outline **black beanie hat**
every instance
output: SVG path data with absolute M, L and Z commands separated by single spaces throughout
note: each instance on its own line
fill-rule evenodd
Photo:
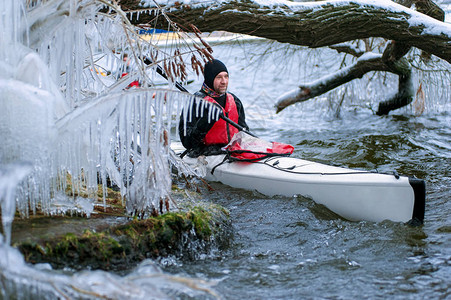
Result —
M 214 59 L 214 60 L 207 62 L 204 68 L 204 82 L 209 88 L 214 89 L 213 84 L 215 77 L 220 73 L 224 71 L 228 73 L 228 71 L 226 67 L 220 60 Z

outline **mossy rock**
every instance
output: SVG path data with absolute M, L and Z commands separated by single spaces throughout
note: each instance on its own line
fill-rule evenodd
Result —
M 114 226 L 98 233 L 87 229 L 82 234 L 68 233 L 61 236 L 39 241 L 27 241 L 16 244 L 28 262 L 35 263 L 49 262 L 54 268 L 69 267 L 75 269 L 89 268 L 93 269 L 116 270 L 128 269 L 144 259 L 172 255 L 189 259 L 195 259 L 199 254 L 209 253 L 210 249 L 227 247 L 231 237 L 231 227 L 228 211 L 221 206 L 210 204 L 211 205 L 196 206 L 180 212 L 172 212 L 142 220 L 134 219 L 125 224 Z

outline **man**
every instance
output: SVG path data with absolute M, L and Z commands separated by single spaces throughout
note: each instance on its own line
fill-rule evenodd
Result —
M 196 157 L 200 155 L 210 155 L 220 153 L 220 148 L 228 144 L 231 139 L 239 130 L 222 119 L 213 119 L 211 116 L 216 116 L 215 112 L 210 115 L 210 121 L 208 112 L 210 104 L 205 107 L 203 114 L 196 110 L 199 104 L 195 102 L 191 108 L 191 119 L 187 117 L 186 124 L 182 114 L 179 126 L 179 133 L 182 144 L 187 149 L 189 157 Z M 227 92 L 229 77 L 228 71 L 226 67 L 221 61 L 216 59 L 207 62 L 204 68 L 204 81 L 201 90 L 195 93 L 195 95 L 202 98 L 206 101 L 211 102 L 221 108 L 223 115 L 247 129 L 249 129 L 245 121 L 245 115 L 243 106 L 241 102 L 236 96 L 231 93 Z
M 126 52 L 123 56 L 123 60 L 124 64 L 122 67 L 121 78 L 129 74 L 130 70 L 131 61 Z M 141 86 L 138 80 L 135 80 L 129 84 L 125 89 L 128 89 L 134 87 L 136 88 Z

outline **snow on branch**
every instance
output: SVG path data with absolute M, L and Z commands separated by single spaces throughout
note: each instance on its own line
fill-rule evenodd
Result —
M 406 63 L 404 59 L 398 61 L 392 65 L 386 63 L 382 54 L 368 52 L 363 55 L 353 64 L 347 67 L 325 76 L 315 81 L 301 85 L 296 89 L 290 91 L 280 96 L 277 100 L 275 106 L 277 113 L 289 106 L 299 102 L 303 102 L 327 92 L 337 87 L 354 79 L 360 78 L 365 74 L 371 71 L 387 71 L 400 75 L 400 82 L 399 91 L 395 96 L 396 100 L 390 99 L 383 103 L 385 109 L 379 109 L 377 114 L 387 114 L 389 111 L 401 107 L 389 106 L 396 101 L 404 105 L 412 100 L 412 91 L 410 87 L 410 68 L 406 67 Z
M 440 21 L 421 13 L 388 0 L 353 0 L 298 2 L 279 0 L 270 1 L 266 0 L 231 0 L 203 1 L 183 0 L 179 1 L 157 0 L 140 0 L 142 7 L 150 8 L 157 4 L 169 10 L 174 21 L 185 27 L 189 24 L 193 24 L 202 31 L 208 32 L 219 30 L 252 35 L 275 40 L 280 42 L 311 47 L 323 47 L 358 39 L 373 37 L 381 37 L 391 40 L 395 40 L 431 53 L 451 63 L 451 24 Z M 139 22 L 146 22 L 143 15 Z

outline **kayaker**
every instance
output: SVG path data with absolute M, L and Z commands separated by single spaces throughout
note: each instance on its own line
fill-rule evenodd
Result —
M 125 53 L 123 56 L 123 60 L 124 64 L 122 68 L 121 76 L 120 76 L 121 78 L 129 74 L 130 70 L 131 61 L 127 54 Z M 140 85 L 139 81 L 135 80 L 129 84 L 125 89 L 128 89 L 134 87 L 140 87 Z
M 193 102 L 192 119 L 184 124 L 183 111 L 180 120 L 179 129 L 179 133 L 182 144 L 187 149 L 189 157 L 196 157 L 200 155 L 211 155 L 220 153 L 220 148 L 228 144 L 231 139 L 238 131 L 235 127 L 227 123 L 223 119 L 215 120 L 208 120 L 208 110 L 205 110 L 202 117 L 196 115 L 195 111 L 196 103 Z M 229 80 L 229 74 L 227 68 L 220 60 L 215 59 L 207 62 L 204 68 L 204 81 L 201 88 L 195 95 L 202 98 L 207 101 L 220 105 L 224 115 L 236 123 L 247 129 L 249 129 L 245 121 L 245 114 L 243 106 L 240 100 L 233 94 L 227 91 Z

